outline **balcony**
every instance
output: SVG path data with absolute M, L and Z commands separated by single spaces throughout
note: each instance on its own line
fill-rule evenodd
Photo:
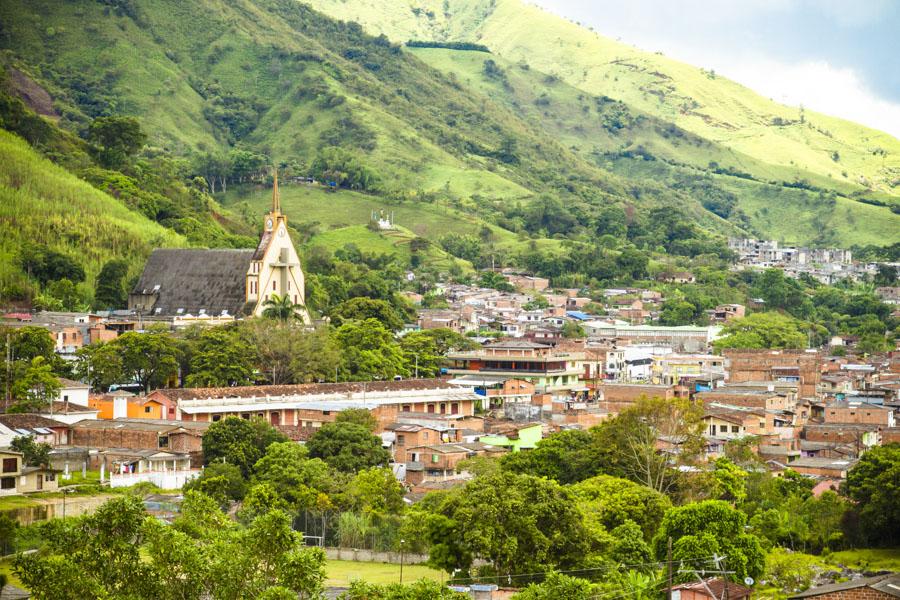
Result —
M 202 471 L 201 469 L 186 469 L 180 470 L 147 471 L 136 473 L 126 473 L 122 474 L 110 473 L 109 482 L 111 488 L 125 487 L 129 487 L 142 482 L 148 482 L 152 483 L 158 487 L 166 490 L 183 488 L 184 484 L 200 475 Z

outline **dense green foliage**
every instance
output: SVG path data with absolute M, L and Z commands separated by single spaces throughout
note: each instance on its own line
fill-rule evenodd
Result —
M 121 497 L 109 501 L 92 514 L 72 519 L 48 521 L 40 525 L 45 546 L 37 553 L 16 555 L 14 571 L 38 600 L 72 600 L 84 598 L 185 599 L 211 598 L 221 600 L 249 597 L 270 598 L 316 598 L 322 593 L 324 580 L 324 552 L 320 549 L 303 547 L 298 533 L 291 530 L 289 517 L 281 511 L 271 511 L 257 517 L 245 527 L 239 526 L 224 515 L 207 495 L 190 491 L 184 501 L 181 515 L 169 526 L 145 514 L 141 501 L 134 497 Z

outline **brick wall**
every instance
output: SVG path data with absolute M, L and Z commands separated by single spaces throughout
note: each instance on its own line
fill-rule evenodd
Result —
M 768 350 L 725 350 L 727 383 L 739 383 L 751 381 L 774 381 L 773 369 L 792 367 L 797 367 L 799 374 L 799 396 L 804 397 L 811 397 L 815 395 L 820 376 L 821 358 L 818 353 L 801 351 L 783 350 L 774 351 Z
M 850 407 L 825 407 L 825 423 L 832 424 L 842 424 L 846 423 L 857 424 L 888 425 L 890 417 L 891 411 L 883 408 L 870 406 L 854 406 Z
M 895 597 L 889 594 L 867 587 L 862 587 L 853 589 L 837 591 L 814 596 L 809 596 L 810 600 L 893 600 Z
M 83 447 L 108 448 L 158 449 L 158 436 L 156 432 L 124 429 L 93 429 L 73 427 L 71 437 L 71 445 Z

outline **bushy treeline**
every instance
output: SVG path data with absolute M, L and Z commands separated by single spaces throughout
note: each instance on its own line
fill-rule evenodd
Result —
M 422 40 L 408 40 L 405 45 L 408 47 L 425 48 L 441 48 L 454 50 L 475 51 L 490 53 L 490 50 L 486 45 L 468 42 L 463 42 L 453 41 L 449 42 Z

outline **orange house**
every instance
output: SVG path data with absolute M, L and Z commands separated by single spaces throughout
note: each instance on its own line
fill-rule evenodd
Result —
M 103 419 L 129 418 L 158 419 L 167 419 L 163 404 L 154 399 L 143 396 L 136 396 L 127 392 L 119 391 L 103 395 L 90 397 L 88 401 L 89 407 L 99 410 L 98 418 Z

